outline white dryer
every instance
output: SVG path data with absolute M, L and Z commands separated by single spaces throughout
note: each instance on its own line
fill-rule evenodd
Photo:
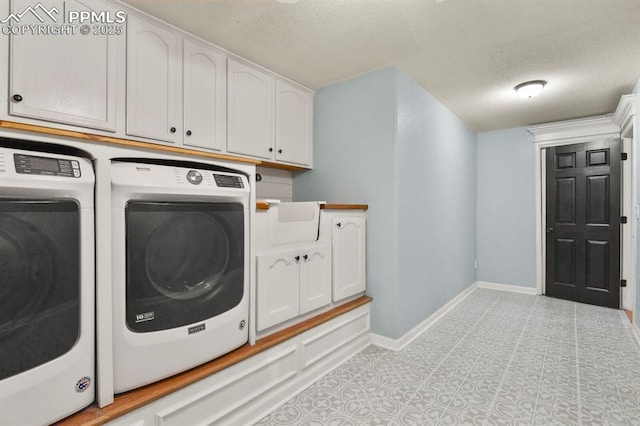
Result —
M 88 405 L 94 400 L 93 378 L 94 374 L 94 176 L 91 161 L 79 157 L 0 147 L 0 424 L 17 425 L 49 424 L 69 415 Z
M 237 348 L 248 341 L 249 235 L 249 205 L 250 187 L 246 176 L 233 170 L 209 165 L 133 159 L 112 161 L 113 306 L 114 388 L 117 393 L 136 388 L 196 366 Z

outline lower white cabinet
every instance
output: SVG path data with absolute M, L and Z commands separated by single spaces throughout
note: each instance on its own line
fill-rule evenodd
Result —
M 329 252 L 326 247 L 319 247 L 312 250 L 301 251 L 302 255 L 300 273 L 300 314 L 304 314 L 321 307 L 327 305 L 331 302 L 331 268 Z
M 332 289 L 334 302 L 365 291 L 366 287 L 366 215 L 364 211 L 353 213 L 329 213 L 332 230 Z
M 257 329 L 260 331 L 328 304 L 331 302 L 331 265 L 328 247 L 320 246 L 309 249 L 294 250 L 272 254 L 261 255 L 257 256 Z

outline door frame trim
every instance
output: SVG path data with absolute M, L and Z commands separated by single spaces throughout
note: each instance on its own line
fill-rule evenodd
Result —
M 621 279 L 626 279 L 629 285 L 621 291 L 621 308 L 634 310 L 636 287 L 635 279 L 636 273 L 636 250 L 635 243 L 628 245 L 628 241 L 635 241 L 636 231 L 636 224 L 634 208 L 636 204 L 636 191 L 635 152 L 632 141 L 636 140 L 632 117 L 635 113 L 635 95 L 623 96 L 615 115 L 606 115 L 544 124 L 530 127 L 526 130 L 533 136 L 534 149 L 536 244 L 536 290 L 539 295 L 545 294 L 545 252 L 546 248 L 544 231 L 546 227 L 545 208 L 546 193 L 544 183 L 546 176 L 544 156 L 546 148 L 592 141 L 596 139 L 619 138 L 623 140 L 623 149 L 628 153 L 627 168 L 623 162 L 621 204 L 624 215 L 635 219 L 628 222 L 630 226 L 622 229 L 621 248 Z M 625 138 L 629 128 L 632 129 L 633 138 Z M 626 306 L 625 301 L 632 301 L 631 306 Z M 631 249 L 625 251 L 622 249 L 625 245 Z

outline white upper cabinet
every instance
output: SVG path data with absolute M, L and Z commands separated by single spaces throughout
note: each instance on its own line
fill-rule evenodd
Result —
M 120 34 L 104 35 L 87 34 L 83 36 L 77 29 L 75 34 L 49 36 L 24 34 L 11 36 L 9 110 L 11 115 L 110 131 L 116 131 L 116 53 L 118 37 L 124 37 L 124 23 Z M 46 4 L 50 11 L 54 6 L 59 13 L 56 19 L 60 20 L 64 10 L 109 10 L 110 6 L 102 2 L 73 0 L 50 0 Z M 35 4 L 31 0 L 13 0 L 11 11 L 18 14 Z M 25 14 L 20 21 L 20 25 L 43 24 L 32 14 Z
M 312 153 L 312 111 L 313 97 L 312 93 L 300 89 L 293 85 L 281 80 L 276 80 L 276 149 L 275 160 L 300 165 L 310 165 Z
M 172 143 L 182 142 L 184 145 L 212 150 L 223 150 L 226 137 L 226 56 L 203 43 L 199 43 L 183 37 L 174 32 L 142 19 L 131 18 L 129 22 L 128 43 L 127 134 Z
M 366 291 L 366 247 L 365 243 L 366 235 L 366 217 L 364 213 L 345 216 L 334 216 L 332 222 L 332 276 L 333 300 L 336 301 Z
M 46 121 L 49 126 L 67 129 L 67 125 L 98 130 L 97 134 L 112 133 L 114 137 L 156 143 L 167 143 L 203 151 L 214 151 L 297 167 L 312 167 L 312 134 L 313 92 L 237 57 L 229 58 L 227 52 L 150 16 L 141 14 L 124 4 L 111 0 L 48 0 L 41 9 L 51 14 L 45 17 L 32 13 L 21 13 L 35 8 L 31 0 L 10 0 L 5 7 L 7 16 L 21 25 L 42 25 L 41 18 L 67 27 L 70 34 L 32 35 L 28 33 L 8 36 L 10 40 L 7 66 L 9 84 L 7 109 L 0 111 L 5 120 L 9 116 L 23 122 Z M 70 11 L 95 11 L 94 19 L 110 20 L 108 24 L 93 22 L 67 22 Z M 81 34 L 81 26 L 90 29 L 88 34 Z
M 175 142 L 181 139 L 182 132 L 179 100 L 181 96 L 180 73 L 179 38 L 177 34 L 143 19 L 128 15 L 127 51 L 127 135 L 149 138 L 167 142 Z
M 311 166 L 312 146 L 312 120 L 313 94 L 292 84 L 244 64 L 228 59 L 228 133 L 227 152 L 245 155 L 303 166 Z
M 227 148 L 228 152 L 252 156 L 265 159 L 272 159 L 274 154 L 274 95 L 275 77 L 228 58 L 228 133 Z
M 226 138 L 226 56 L 202 44 L 185 39 L 183 46 L 183 87 L 184 111 L 183 140 L 185 145 L 216 150 L 224 149 Z

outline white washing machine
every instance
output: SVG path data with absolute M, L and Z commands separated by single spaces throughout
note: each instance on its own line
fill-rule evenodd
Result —
M 82 409 L 94 400 L 94 200 L 94 176 L 91 161 L 79 157 L 0 147 L 0 425 L 22 425 L 49 424 Z
M 133 389 L 186 370 L 222 355 L 248 342 L 249 236 L 249 207 L 250 187 L 246 176 L 233 170 L 201 164 L 132 159 L 112 162 L 113 302 L 114 387 L 116 394 Z

